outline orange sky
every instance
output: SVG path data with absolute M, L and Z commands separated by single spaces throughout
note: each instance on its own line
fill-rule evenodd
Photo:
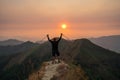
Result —
M 50 37 L 58 36 L 61 32 L 65 34 L 67 36 L 72 39 L 84 37 L 95 37 L 109 35 L 116 35 L 120 34 L 120 4 L 119 6 L 120 0 L 0 0 L 0 40 L 4 39 L 13 38 L 24 40 L 30 40 L 35 41 L 39 40 L 45 36 L 46 34 L 50 34 L 52 36 Z M 67 29 L 63 30 L 62 31 L 61 26 L 63 23 L 67 24 Z

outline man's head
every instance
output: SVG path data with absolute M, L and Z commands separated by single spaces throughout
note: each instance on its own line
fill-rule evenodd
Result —
M 53 41 L 57 41 L 57 38 L 56 37 L 51 40 Z

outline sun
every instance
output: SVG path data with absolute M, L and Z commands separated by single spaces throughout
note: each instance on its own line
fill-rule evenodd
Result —
M 62 29 L 66 29 L 67 27 L 67 25 L 65 24 L 63 24 L 61 25 Z

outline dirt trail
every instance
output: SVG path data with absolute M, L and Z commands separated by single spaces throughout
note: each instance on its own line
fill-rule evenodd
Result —
M 45 68 L 44 76 L 43 76 L 42 80 L 49 80 L 55 75 L 59 73 L 56 71 L 57 67 L 63 63 L 63 62 L 55 64 L 51 64 L 53 63 L 50 61 L 46 63 L 48 63 L 48 64 Z
M 62 64 L 64 66 L 68 65 L 64 63 L 66 62 L 62 61 L 59 63 L 52 64 L 52 61 L 46 61 L 48 62 L 44 62 L 42 66 L 38 71 L 33 73 L 29 76 L 28 80 L 52 80 L 50 79 L 54 77 L 53 76 L 59 75 L 59 72 L 58 70 Z M 64 70 L 64 68 L 63 66 L 61 70 Z M 56 62 L 58 62 L 57 59 Z

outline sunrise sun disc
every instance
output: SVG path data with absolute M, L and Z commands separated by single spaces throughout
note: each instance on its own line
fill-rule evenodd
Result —
M 67 27 L 67 25 L 66 24 L 62 24 L 61 28 L 62 26 L 62 29 L 66 29 Z

